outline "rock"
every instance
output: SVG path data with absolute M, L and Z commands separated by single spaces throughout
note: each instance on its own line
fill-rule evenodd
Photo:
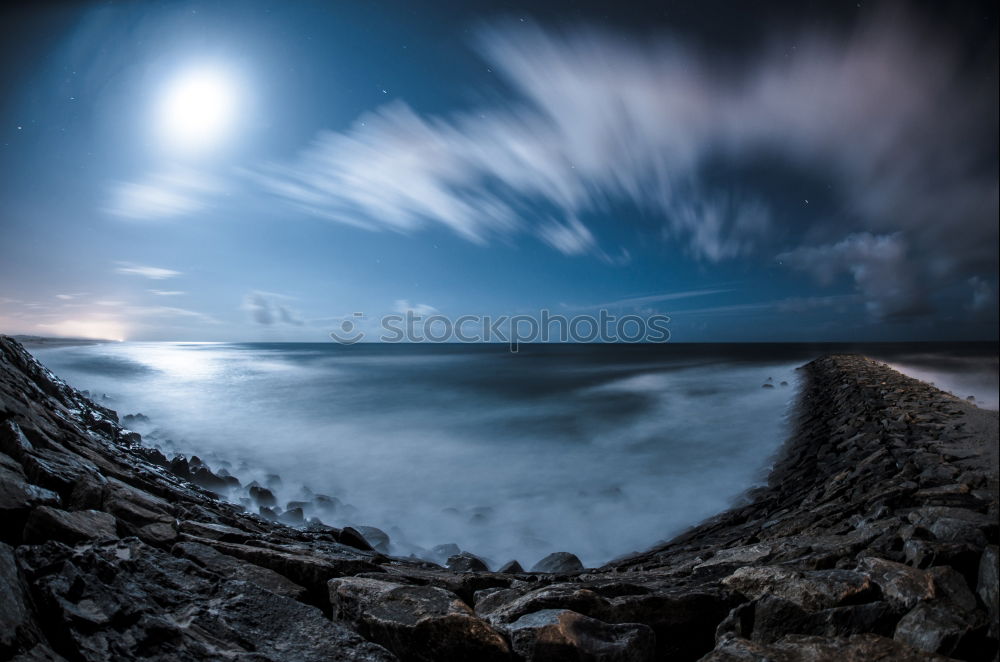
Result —
M 228 542 L 243 543 L 247 541 L 251 536 L 249 532 L 229 526 L 212 522 L 204 522 L 185 520 L 180 522 L 178 529 L 182 533 L 201 538 Z
M 915 649 L 901 642 L 874 634 L 865 634 L 842 638 L 830 638 L 809 636 L 789 635 L 771 644 L 760 644 L 736 637 L 729 638 L 721 642 L 714 651 L 702 658 L 699 662 L 811 662 L 815 661 L 864 662 L 879 660 L 898 662 L 947 662 L 945 658 Z
M 183 479 L 187 480 L 191 480 L 191 472 L 189 464 L 186 458 L 183 456 L 178 455 L 171 460 L 168 469 L 172 473 Z
M 928 569 L 927 573 L 933 578 L 934 592 L 937 597 L 954 605 L 963 611 L 970 612 L 976 609 L 977 603 L 975 595 L 970 589 L 962 575 L 952 568 L 945 566 L 937 566 Z
M 15 562 L 14 548 L 0 542 L 0 596 L 4 596 L 0 600 L 0 657 L 6 659 L 13 654 L 19 646 L 24 647 L 41 640 L 40 633 L 33 623 L 30 599 L 25 590 Z
M 581 561 L 574 554 L 566 552 L 555 552 L 548 555 L 539 561 L 531 568 L 531 572 L 535 572 L 555 574 L 568 574 L 581 572 L 585 569 Z
M 291 581 L 283 575 L 263 567 L 250 563 L 242 563 L 235 558 L 221 553 L 206 545 L 192 542 L 177 543 L 171 550 L 172 555 L 189 559 L 203 568 L 232 580 L 246 581 L 272 592 L 302 602 L 308 593 L 304 587 Z
M 376 527 L 359 525 L 354 527 L 374 549 L 384 554 L 389 554 L 390 537 L 387 533 Z
M 826 609 L 810 613 L 790 601 L 771 595 L 766 595 L 753 603 L 743 616 L 742 635 L 760 643 L 771 643 L 791 634 L 830 637 L 838 637 L 871 632 L 885 636 L 892 636 L 899 616 L 893 606 L 884 601 Z
M 867 557 L 860 560 L 858 570 L 868 576 L 881 590 L 884 597 L 891 602 L 907 610 L 911 609 L 922 601 L 929 600 L 935 596 L 934 579 L 930 573 L 900 563 L 872 557 Z
M 338 541 L 342 544 L 362 550 L 369 551 L 374 551 L 373 547 L 364 537 L 361 533 L 352 527 L 346 527 L 339 532 Z
M 517 574 L 524 573 L 524 569 L 517 560 L 511 560 L 501 566 L 497 572 L 502 573 Z
M 373 563 L 370 558 L 348 547 L 331 543 L 320 546 L 300 546 L 288 545 L 268 547 L 205 540 L 205 544 L 222 553 L 274 571 L 318 594 L 326 592 L 326 583 L 329 579 L 366 572 L 377 572 L 381 569 Z
M 272 508 L 277 505 L 277 501 L 271 490 L 266 488 L 255 485 L 251 485 L 248 490 L 249 495 L 251 499 L 256 505 L 266 507 Z
M 482 572 L 490 570 L 485 562 L 478 557 L 467 552 L 449 557 L 445 565 L 450 570 L 458 572 Z
M 771 389 L 775 388 L 773 384 L 769 383 L 765 383 L 761 385 L 761 388 L 770 389 Z
M 860 573 L 842 570 L 823 570 L 802 572 L 779 566 L 743 567 L 722 581 L 724 585 L 754 599 L 770 594 L 787 600 L 807 611 L 813 611 L 848 604 L 855 604 L 875 599 L 877 591 L 868 577 Z
M 560 583 L 526 591 L 522 588 L 515 588 L 497 591 L 478 600 L 475 607 L 476 613 L 495 625 L 509 624 L 527 614 L 546 609 L 568 609 L 601 620 L 613 620 L 611 614 L 611 601 L 586 586 L 570 583 Z
M 968 621 L 962 617 L 960 613 L 953 609 L 941 604 L 922 603 L 916 606 L 902 618 L 896 628 L 894 639 L 908 644 L 920 650 L 949 656 L 961 646 L 963 640 L 973 629 Z
M 295 508 L 282 512 L 279 518 L 280 521 L 290 525 L 300 525 L 304 523 L 304 515 L 301 508 Z
M 549 609 L 525 615 L 505 628 L 511 642 L 511 647 L 515 654 L 528 662 L 554 660 L 563 660 L 631 662 L 644 662 L 654 660 L 654 634 L 650 628 L 641 624 L 619 624 L 611 625 L 569 610 Z
M 0 465 L 0 540 L 15 544 L 20 541 L 25 522 L 32 509 L 41 506 L 60 506 L 60 498 L 58 494 L 50 490 L 29 483 L 23 474 L 14 472 Z
M 191 482 L 218 495 L 223 495 L 230 489 L 230 482 L 225 479 L 218 476 L 212 472 L 205 466 L 199 466 L 191 471 Z
M 28 544 L 36 544 L 51 540 L 56 540 L 71 545 L 92 540 L 109 539 L 118 538 L 115 517 L 105 512 L 90 510 L 70 512 L 46 506 L 39 506 L 32 511 L 26 522 L 24 532 L 24 542 Z
M 328 585 L 333 619 L 349 624 L 367 639 L 383 645 L 405 662 L 450 662 L 509 660 L 509 647 L 503 636 L 474 614 L 457 596 L 437 587 L 427 586 L 409 586 L 375 579 L 351 577 L 331 580 Z
M 428 559 L 440 564 L 444 564 L 449 557 L 460 554 L 462 550 L 455 543 L 448 543 L 435 546 L 428 551 Z
M 995 544 L 985 548 L 979 564 L 976 592 L 982 602 L 987 608 L 991 623 L 990 627 L 989 636 L 994 639 L 998 639 L 998 619 L 1000 619 L 1000 598 L 998 598 L 998 586 L 1000 586 L 1000 578 L 998 578 L 998 555 L 998 548 Z

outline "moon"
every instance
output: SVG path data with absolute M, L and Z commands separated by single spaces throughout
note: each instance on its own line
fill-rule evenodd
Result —
M 168 84 L 161 100 L 159 121 L 162 138 L 171 150 L 190 153 L 202 153 L 217 147 L 227 139 L 233 130 L 240 100 L 240 92 L 234 76 L 220 69 L 208 67 L 202 67 L 183 72 Z

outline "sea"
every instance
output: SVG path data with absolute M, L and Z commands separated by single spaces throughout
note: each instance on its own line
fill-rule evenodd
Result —
M 816 345 L 554 344 L 521 345 L 515 354 L 506 345 L 124 342 L 30 347 L 33 354 L 60 377 L 122 415 L 140 413 L 149 420 L 131 423 L 148 444 L 171 454 L 196 455 L 215 470 L 226 469 L 245 483 L 255 480 L 271 486 L 281 504 L 327 494 L 341 506 L 322 520 L 330 526 L 376 527 L 389 534 L 389 553 L 437 560 L 454 545 L 483 558 L 492 568 L 516 558 L 526 569 L 550 552 L 569 551 L 590 568 L 654 545 L 739 502 L 747 490 L 764 482 L 791 429 L 803 363 L 828 352 L 860 351 L 988 408 L 997 409 L 997 344 Z

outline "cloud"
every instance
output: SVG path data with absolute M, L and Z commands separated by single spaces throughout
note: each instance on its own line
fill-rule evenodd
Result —
M 187 293 L 183 291 L 173 290 L 169 290 L 149 289 L 147 291 L 157 296 L 179 296 Z
M 440 311 L 431 305 L 418 303 L 413 305 L 407 299 L 399 299 L 394 302 L 393 308 L 395 312 L 402 314 L 412 313 L 413 315 L 423 317 L 438 314 Z
M 182 275 L 179 271 L 163 268 L 140 265 L 126 262 L 121 262 L 119 267 L 115 271 L 120 274 L 141 276 L 153 280 L 163 280 Z
M 829 285 L 842 273 L 850 274 L 858 290 L 866 297 L 868 310 L 877 318 L 910 317 L 928 312 L 930 308 L 926 287 L 916 260 L 909 253 L 909 246 L 901 233 L 890 235 L 873 235 L 869 233 L 853 234 L 834 244 L 802 247 L 779 255 L 778 260 L 792 267 L 813 274 L 821 283 Z
M 734 290 L 726 288 L 707 288 L 693 290 L 669 292 L 643 296 L 625 298 L 612 301 L 582 306 L 563 305 L 566 308 L 571 309 L 586 310 L 631 307 L 640 308 L 649 306 L 650 304 L 666 302 L 733 292 Z
M 249 313 L 250 317 L 255 323 L 268 326 L 279 324 L 299 326 L 303 325 L 304 321 L 298 313 L 281 302 L 291 298 L 283 295 L 259 291 L 249 292 L 245 297 L 242 308 Z
M 213 197 L 222 193 L 226 189 L 217 179 L 205 173 L 177 169 L 153 174 L 138 182 L 118 182 L 111 187 L 109 203 L 104 210 L 108 213 L 125 219 L 140 220 L 153 220 L 188 215 L 208 208 Z
M 181 308 L 165 306 L 132 306 L 123 309 L 123 315 L 133 317 L 176 318 L 187 318 L 210 324 L 219 324 L 218 320 L 211 316 L 200 312 Z
M 850 273 L 875 316 L 914 314 L 927 308 L 916 287 L 944 285 L 996 273 L 998 192 L 995 155 L 996 119 L 995 69 L 967 71 L 954 46 L 901 13 L 882 12 L 848 35 L 810 31 L 782 35 L 782 47 L 761 48 L 736 64 L 722 62 L 667 35 L 645 41 L 603 30 L 580 28 L 557 33 L 524 23 L 495 25 L 479 32 L 478 48 L 514 91 L 509 101 L 446 116 L 422 116 L 400 101 L 365 115 L 345 132 L 323 132 L 294 160 L 258 168 L 253 175 L 268 192 L 312 215 L 368 229 L 409 233 L 438 224 L 477 244 L 518 233 L 531 233 L 564 255 L 604 255 L 600 234 L 591 223 L 594 217 L 607 217 L 609 206 L 626 203 L 660 225 L 660 235 L 707 264 L 760 253 L 775 255 L 774 242 L 792 240 L 788 255 L 815 255 L 827 264 L 811 266 L 791 256 L 790 265 L 815 273 L 837 270 Z M 715 163 L 753 164 L 763 153 L 792 167 L 825 173 L 844 203 L 833 216 L 815 221 L 777 216 L 768 199 L 722 188 L 708 174 Z

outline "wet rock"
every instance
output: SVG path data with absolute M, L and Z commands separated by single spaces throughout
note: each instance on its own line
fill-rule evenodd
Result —
M 527 661 L 566 660 L 621 662 L 645 662 L 654 658 L 654 634 L 650 628 L 641 624 L 609 624 L 568 610 L 548 609 L 525 615 L 505 628 L 515 654 Z
M 330 580 L 329 597 L 334 619 L 349 624 L 366 638 L 384 646 L 405 662 L 464 662 L 468 660 L 509 661 L 510 652 L 507 642 L 501 634 L 475 615 L 469 607 L 456 596 L 440 588 L 429 586 L 410 586 L 374 579 L 354 577 Z
M 864 634 L 849 637 L 837 638 L 791 635 L 771 644 L 761 644 L 737 637 L 726 639 L 710 654 L 702 658 L 699 662 L 811 662 L 816 661 L 867 662 L 875 660 L 891 660 L 895 662 L 947 662 L 945 658 L 912 648 L 904 643 L 874 634 Z
M 0 655 L 6 659 L 19 647 L 27 647 L 40 640 L 40 633 L 34 624 L 30 601 L 18 572 L 15 560 L 14 548 L 0 542 L 0 617 Z
M 390 537 L 386 532 L 376 527 L 361 525 L 354 527 L 374 549 L 384 554 L 389 554 Z
M 199 466 L 191 471 L 191 482 L 218 495 L 222 495 L 226 493 L 230 487 L 230 482 L 218 476 L 204 466 Z
M 511 560 L 501 566 L 497 572 L 502 573 L 517 574 L 524 573 L 524 569 L 517 560 Z
M 900 563 L 867 556 L 859 561 L 858 570 L 870 577 L 873 582 L 878 585 L 886 599 L 908 611 L 922 601 L 929 600 L 935 596 L 934 579 L 930 573 Z
M 374 551 L 374 549 L 361 533 L 352 527 L 346 527 L 340 531 L 338 538 L 339 543 L 361 550 L 370 551 Z
M 877 591 L 867 575 L 845 570 L 824 570 L 803 572 L 779 566 L 743 567 L 722 581 L 724 585 L 751 598 L 759 598 L 767 594 L 775 595 L 795 604 L 806 611 L 813 611 L 848 604 L 870 601 L 877 597 Z
M 896 628 L 894 639 L 908 644 L 920 650 L 949 656 L 957 650 L 973 629 L 970 623 L 955 610 L 941 604 L 922 603 L 918 605 L 901 619 Z
M 277 505 L 277 501 L 271 490 L 257 485 L 252 485 L 248 488 L 248 493 L 252 501 L 259 506 L 272 508 Z
M 212 522 L 203 522 L 186 520 L 179 523 L 179 532 L 201 538 L 229 542 L 242 543 L 247 541 L 252 536 L 249 532 L 229 526 Z
M 994 639 L 998 638 L 1000 627 L 997 622 L 1000 617 L 1000 598 L 998 598 L 998 588 L 1000 588 L 1000 577 L 998 577 L 998 566 L 1000 562 L 997 545 L 990 545 L 984 551 L 980 561 L 976 585 L 976 592 L 982 602 L 987 608 L 991 623 L 989 632 L 989 636 Z
M 291 581 L 283 575 L 263 567 L 250 563 L 242 563 L 233 557 L 225 555 L 206 545 L 193 542 L 179 542 L 170 550 L 173 555 L 191 560 L 203 568 L 230 579 L 249 582 L 274 593 L 299 601 L 305 600 L 307 592 L 304 587 Z
M 537 572 L 555 574 L 568 574 L 581 572 L 585 569 L 582 563 L 578 557 L 571 553 L 565 552 L 555 552 L 548 555 L 539 561 L 531 568 L 531 572 Z
M 489 594 L 477 601 L 475 607 L 476 613 L 495 625 L 509 624 L 527 614 L 546 609 L 567 609 L 602 620 L 611 620 L 611 601 L 587 587 L 576 584 L 562 583 L 526 591 L 522 588 L 502 590 Z
M 450 570 L 458 572 L 481 572 L 490 570 L 487 565 L 481 558 L 467 552 L 449 557 L 445 565 Z
M 26 544 L 35 544 L 55 540 L 72 545 L 91 540 L 117 538 L 116 518 L 107 513 L 94 510 L 75 511 L 70 512 L 46 506 L 39 506 L 32 511 L 26 522 L 23 537 Z
M 367 557 L 350 548 L 332 543 L 321 546 L 300 546 L 288 545 L 268 547 L 211 541 L 203 542 L 222 553 L 271 570 L 283 575 L 294 582 L 314 591 L 325 593 L 326 583 L 329 579 L 366 572 L 377 572 L 381 570 Z
M 282 512 L 279 518 L 280 521 L 291 525 L 300 525 L 304 523 L 304 515 L 301 508 L 295 508 Z
M 744 615 L 744 625 L 740 634 L 756 642 L 771 643 L 789 634 L 834 637 L 871 632 L 892 637 L 899 615 L 893 606 L 884 601 L 826 609 L 815 612 L 808 612 L 794 603 L 772 595 L 766 595 L 753 603 Z
M 175 475 L 186 480 L 191 480 L 191 471 L 188 461 L 184 456 L 178 455 L 171 460 L 168 467 L 168 470 Z
M 29 514 L 34 508 L 42 506 L 60 506 L 60 498 L 58 494 L 50 490 L 29 483 L 23 474 L 14 472 L 0 465 L 0 540 L 10 543 L 18 543 L 25 523 Z
M 461 553 L 462 551 L 457 544 L 451 543 L 447 543 L 438 545 L 428 550 L 428 558 L 433 561 L 440 564 L 444 564 L 447 560 L 450 557 Z

